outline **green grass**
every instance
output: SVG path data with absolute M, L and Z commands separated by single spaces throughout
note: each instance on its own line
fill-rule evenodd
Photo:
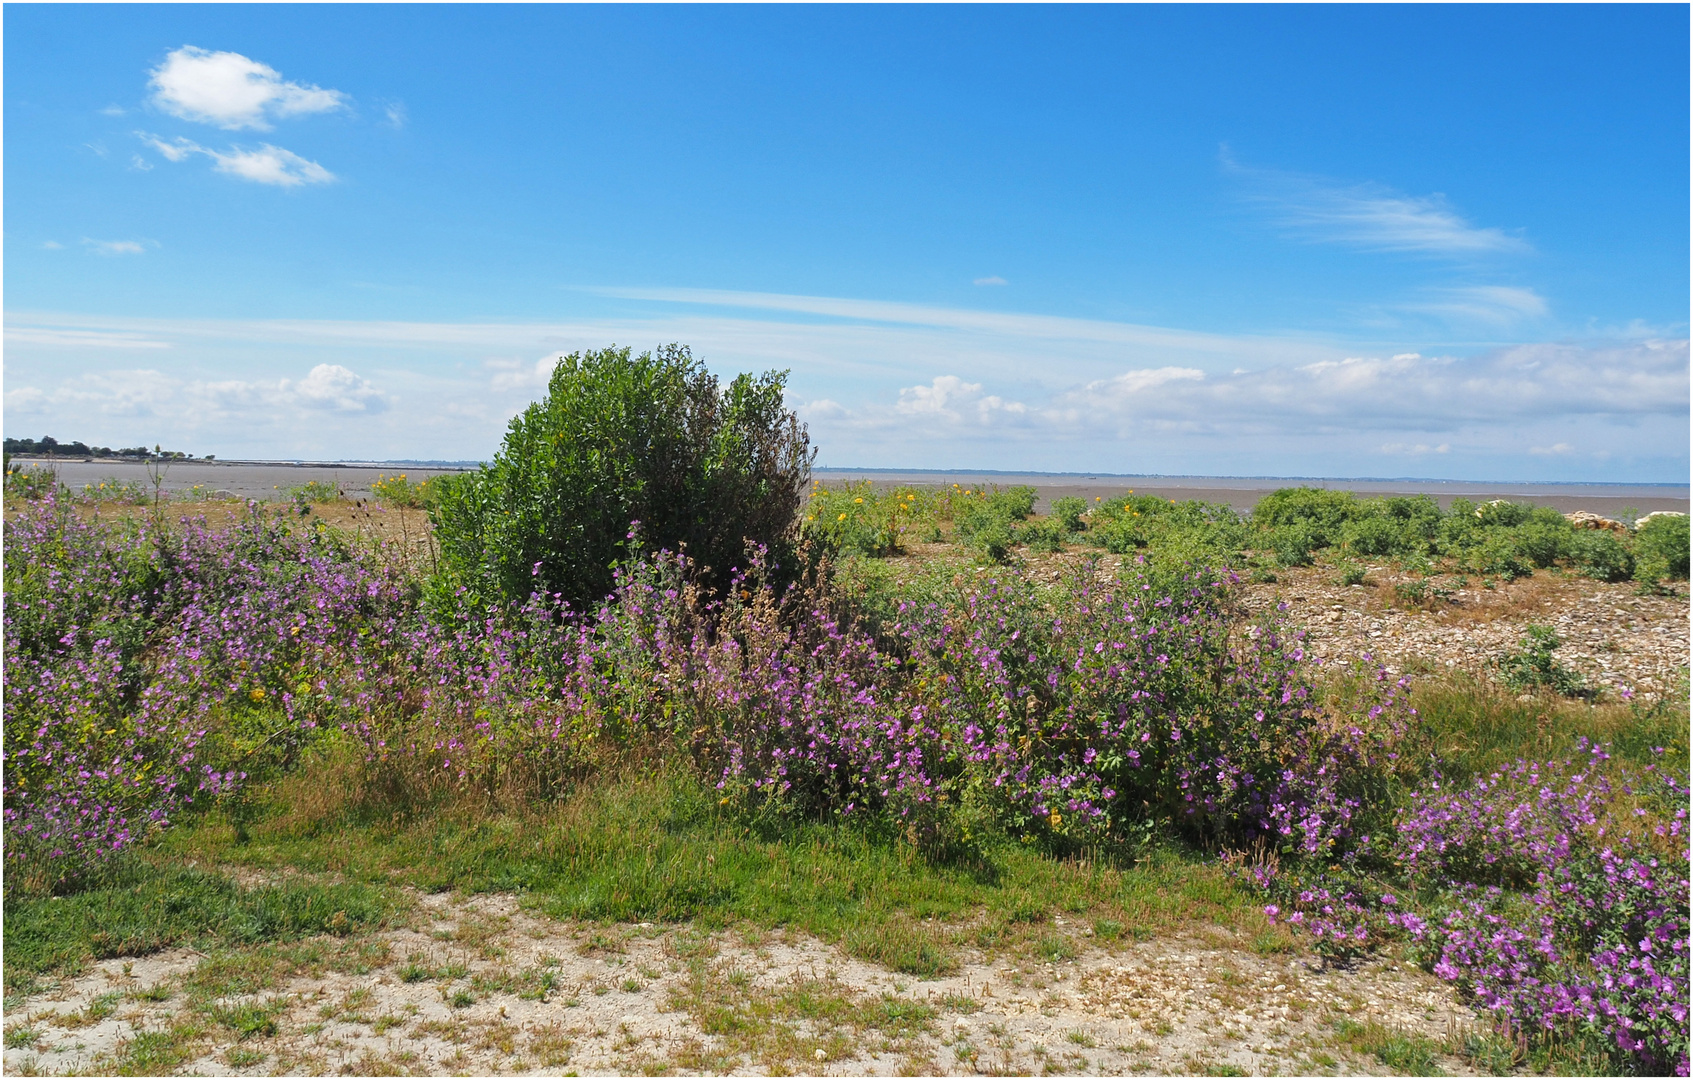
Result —
M 359 883 L 408 883 L 426 891 L 519 892 L 526 903 L 553 917 L 593 922 L 696 921 L 707 928 L 746 921 L 765 927 L 788 926 L 844 945 L 851 954 L 917 976 L 935 976 L 953 969 L 957 948 L 967 940 L 999 948 L 1036 949 L 1053 959 L 1074 956 L 1080 944 L 1050 925 L 1050 909 L 1087 912 L 1113 924 L 1148 931 L 1201 921 L 1239 928 L 1245 934 L 1275 933 L 1251 899 L 1199 856 L 1155 848 L 1119 865 L 1109 858 L 1062 860 L 1017 842 L 991 844 L 953 863 L 932 860 L 896 838 L 847 824 L 757 822 L 719 805 L 715 791 L 680 769 L 667 768 L 589 787 L 565 803 L 525 816 L 441 812 L 403 824 L 366 821 L 353 809 L 308 827 L 250 824 L 248 843 L 236 843 L 233 830 L 210 823 L 177 831 L 165 844 L 174 857 L 331 873 Z
M 133 1076 L 160 1076 L 170 1074 L 190 1059 L 202 1032 L 192 1024 L 174 1026 L 168 1030 L 141 1032 L 120 1047 L 111 1068 L 112 1075 Z
M 232 1006 L 212 1006 L 208 1011 L 211 1019 L 234 1032 L 239 1040 L 244 1040 L 251 1037 L 263 1037 L 276 1034 L 278 1030 L 277 1016 L 286 1010 L 287 1004 L 284 999 L 276 998 L 265 1001 L 241 1004 Z
M 1339 1039 L 1357 1052 L 1372 1055 L 1383 1064 L 1403 1075 L 1424 1076 L 1445 1075 L 1439 1064 L 1440 1045 L 1425 1037 L 1389 1028 L 1374 1022 L 1361 1024 L 1350 1020 L 1342 1020 L 1335 1026 Z
M 346 933 L 384 923 L 394 914 L 400 901 L 394 890 L 367 883 L 320 884 L 297 882 L 248 889 L 223 875 L 189 867 L 132 860 L 111 870 L 99 883 L 69 895 L 55 897 L 8 894 L 4 908 L 5 978 L 8 995 L 46 973 L 73 973 L 89 961 L 111 957 L 142 955 L 183 944 L 206 948 L 293 940 L 320 933 Z
M 1524 702 L 1483 680 L 1465 676 L 1413 679 L 1412 701 L 1448 782 L 1463 783 L 1524 758 L 1546 759 L 1571 754 L 1579 737 L 1608 744 L 1616 761 L 1637 766 L 1659 762 L 1655 748 L 1664 748 L 1667 759 L 1686 761 L 1689 746 L 1688 701 L 1685 672 L 1681 685 L 1652 704 L 1594 704 L 1542 695 Z

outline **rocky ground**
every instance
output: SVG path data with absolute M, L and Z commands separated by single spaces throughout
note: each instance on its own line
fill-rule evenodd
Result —
M 1101 941 L 1091 927 L 1054 918 L 1052 930 L 1074 956 L 1051 961 L 976 954 L 945 979 L 921 980 L 862 963 L 815 939 L 783 934 L 710 933 L 680 925 L 569 925 L 534 915 L 511 896 L 419 896 L 409 925 L 363 938 L 329 939 L 207 956 L 187 950 L 101 962 L 81 978 L 7 1008 L 5 1070 L 9 1074 L 515 1074 L 748 1073 L 829 1075 L 1064 1074 L 1391 1074 L 1381 1055 L 1361 1052 L 1360 1038 L 1392 1036 L 1418 1067 L 1464 1073 L 1465 1063 L 1440 1051 L 1476 1022 L 1441 983 L 1409 965 L 1387 959 L 1351 969 L 1325 969 L 1308 955 L 1256 951 L 1219 926 L 1177 939 Z
M 1244 585 L 1245 604 L 1260 609 L 1285 602 L 1294 621 L 1307 630 L 1308 652 L 1330 660 L 1369 654 L 1397 671 L 1462 670 L 1486 676 L 1496 658 L 1515 649 L 1530 623 L 1551 626 L 1562 642 L 1553 655 L 1563 665 L 1582 674 L 1591 686 L 1614 699 L 1636 693 L 1649 697 L 1672 691 L 1689 661 L 1689 598 L 1685 582 L 1668 595 L 1640 595 L 1634 583 L 1606 583 L 1547 570 L 1514 582 L 1494 582 L 1492 589 L 1473 579 L 1460 588 L 1451 577 L 1439 582 L 1453 590 L 1446 596 L 1429 595 L 1420 603 L 1405 600 L 1395 589 L 1422 580 L 1383 566 L 1370 566 L 1364 585 L 1340 585 L 1333 569 L 1312 567 L 1279 572 L 1276 583 Z

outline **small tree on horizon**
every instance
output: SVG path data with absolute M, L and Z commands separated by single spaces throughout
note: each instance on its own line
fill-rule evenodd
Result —
M 743 560 L 748 542 L 768 546 L 778 561 L 788 564 L 814 455 L 806 428 L 783 403 L 786 371 L 738 375 L 725 389 L 682 344 L 639 355 L 618 346 L 560 357 L 544 397 L 511 421 L 501 448 L 490 464 L 445 484 L 432 513 L 444 565 L 437 587 L 464 588 L 475 605 L 524 599 L 537 588 L 560 594 L 579 607 L 599 601 L 612 589 L 615 564 L 631 553 L 631 524 L 638 522 L 637 548 L 683 550 L 703 569 L 707 584 L 720 584 Z

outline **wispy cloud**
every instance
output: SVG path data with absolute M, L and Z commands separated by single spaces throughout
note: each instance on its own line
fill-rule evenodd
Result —
M 41 244 L 42 249 L 47 250 L 62 250 L 65 246 L 57 241 L 49 239 L 45 241 Z
M 98 255 L 110 257 L 143 254 L 151 243 L 132 240 L 98 240 L 90 238 L 83 238 L 82 242 L 89 250 Z
M 1549 312 L 1547 301 L 1531 288 L 1510 286 L 1463 286 L 1432 288 L 1425 291 L 1426 298 L 1394 305 L 1401 310 L 1433 315 L 1451 321 L 1479 322 L 1503 327 L 1546 316 Z
M 162 349 L 171 347 L 169 342 L 141 332 L 96 330 L 49 327 L 8 325 L 5 330 L 5 340 L 8 346 L 48 346 L 65 348 L 138 349 Z
M 202 155 L 214 161 L 214 170 L 249 181 L 283 187 L 292 187 L 333 182 L 336 178 L 329 170 L 288 150 L 266 143 L 254 149 L 233 147 L 225 151 L 210 149 L 184 137 L 168 140 L 146 132 L 136 132 L 137 137 L 167 160 L 178 164 L 194 155 Z
M 315 414 L 338 416 L 371 415 L 385 411 L 391 403 L 391 396 L 340 364 L 317 364 L 303 378 L 263 381 L 186 379 L 151 369 L 107 371 L 68 379 L 52 387 L 22 386 L 5 393 L 6 413 L 27 415 L 72 410 L 85 417 L 135 417 L 195 425 L 229 419 L 268 428 L 298 422 Z
M 1222 160 L 1227 171 L 1242 181 L 1247 200 L 1263 209 L 1272 223 L 1312 242 L 1341 244 L 1368 250 L 1404 252 L 1465 258 L 1493 254 L 1519 253 L 1533 250 L 1526 241 L 1501 229 L 1474 225 L 1451 206 L 1444 194 L 1408 195 L 1374 182 L 1348 184 L 1317 176 L 1241 166 L 1225 153 Z
M 409 118 L 407 109 L 403 102 L 391 101 L 383 104 L 384 118 L 387 125 L 395 129 L 400 129 L 406 126 Z
M 973 279 L 973 284 L 977 286 L 1004 286 L 1008 285 L 1007 280 L 999 276 L 995 275 Z
M 270 130 L 273 120 L 345 109 L 349 97 L 339 91 L 284 80 L 274 68 L 236 52 L 215 52 L 187 45 L 172 51 L 150 74 L 153 104 L 174 116 L 231 130 Z
M 583 291 L 610 297 L 708 308 L 805 314 L 868 326 L 884 324 L 936 331 L 953 331 L 972 336 L 983 348 L 994 352 L 1007 342 L 1044 342 L 1073 355 L 1075 348 L 1172 350 L 1215 358 L 1250 359 L 1263 364 L 1311 357 L 1314 352 L 1343 355 L 1341 346 L 1322 342 L 1319 336 L 1224 335 L 1129 323 L 1010 312 L 996 312 L 876 300 L 684 288 L 595 287 Z

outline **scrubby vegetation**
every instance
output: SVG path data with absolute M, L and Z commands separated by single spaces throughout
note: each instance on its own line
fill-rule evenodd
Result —
M 395 879 L 430 887 L 525 890 L 563 917 L 788 923 L 837 940 L 854 953 L 918 975 L 947 970 L 960 933 L 1014 941 L 1056 904 L 1141 933 L 1199 909 L 1277 941 L 1294 932 L 1336 962 L 1374 949 L 1404 949 L 1487 1011 L 1546 1066 L 1575 1060 L 1646 1073 L 1687 1070 L 1687 694 L 1632 704 L 1532 697 L 1453 680 L 1420 688 L 1371 664 L 1316 666 L 1284 614 L 1246 618 L 1233 589 L 1254 562 L 1397 557 L 1476 574 L 1603 563 L 1563 518 L 1503 504 L 1440 511 L 1429 499 L 1365 500 L 1312 490 L 1276 493 L 1251 515 L 1136 495 L 1034 515 L 1034 491 L 806 489 L 803 433 L 781 409 L 781 378 L 739 379 L 723 393 L 683 351 L 642 358 L 617 351 L 570 359 L 487 471 L 440 488 L 441 576 L 431 580 L 317 521 L 257 507 L 221 530 L 160 512 L 88 519 L 51 487 L 11 506 L 5 560 L 5 801 L 7 986 L 125 949 L 354 930 L 388 917 Z M 183 873 L 186 855 L 337 870 L 348 881 L 327 909 L 285 889 L 259 896 Z M 1605 537 L 1633 561 L 1674 567 L 1674 518 L 1634 537 Z M 1082 553 L 1055 582 L 996 567 L 1021 546 Z M 1532 633 L 1506 679 L 1556 684 L 1548 637 Z M 961 546 L 900 574 L 874 556 L 948 540 Z M 1129 556 L 1108 574 L 1089 548 Z
M 993 561 L 1002 561 L 1019 545 L 1037 553 L 1090 546 L 1121 554 L 1142 553 L 1160 567 L 1198 563 L 1262 574 L 1327 560 L 1349 584 L 1363 580 L 1362 560 L 1391 560 L 1428 581 L 1410 599 L 1441 589 L 1441 577 L 1513 580 L 1553 566 L 1608 582 L 1635 580 L 1648 590 L 1667 580 L 1687 580 L 1690 518 L 1683 514 L 1652 514 L 1636 530 L 1581 528 L 1553 509 L 1497 500 L 1480 505 L 1459 497 L 1445 511 L 1429 496 L 1361 498 L 1351 492 L 1292 487 L 1269 493 L 1247 515 L 1221 504 L 1169 500 L 1134 492 L 1088 505 L 1076 498 L 1056 500 L 1047 516 L 1033 519 L 1034 489 L 926 491 L 907 487 L 878 492 L 864 482 L 831 487 L 815 485 L 804 517 L 804 529 L 838 551 L 885 557 L 922 542 L 952 541 Z

